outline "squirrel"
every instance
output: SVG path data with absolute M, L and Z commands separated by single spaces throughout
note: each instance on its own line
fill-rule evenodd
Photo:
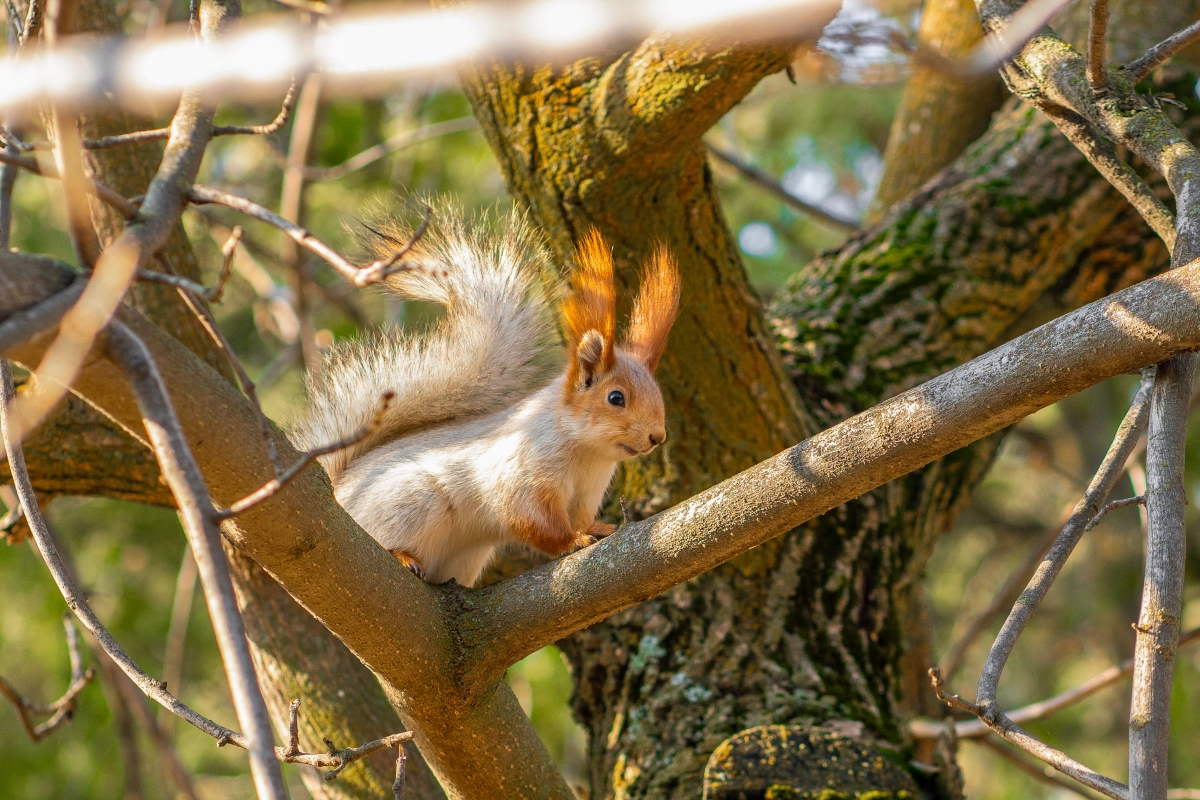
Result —
M 545 361 L 560 347 L 545 278 L 551 261 L 538 236 L 520 215 L 512 215 L 502 235 L 492 235 L 452 210 L 439 213 L 441 224 L 418 239 L 406 259 L 422 268 L 398 272 L 386 279 L 386 289 L 403 297 L 433 301 L 446 307 L 442 322 L 424 335 L 392 331 L 331 348 L 320 377 L 309 382 L 310 410 L 293 437 L 306 448 L 347 437 L 377 414 L 383 392 L 394 394 L 374 429 L 353 445 L 320 457 L 340 504 L 375 539 L 424 581 L 473 586 L 502 546 L 519 541 L 553 557 L 585 547 L 614 532 L 615 526 L 595 519 L 618 462 L 648 453 L 666 440 L 662 393 L 653 376 L 680 305 L 679 273 L 669 252 L 661 245 L 644 265 L 628 328 L 617 341 L 612 254 L 601 235 L 593 228 L 577 247 L 571 291 L 563 306 L 566 367 L 547 381 Z M 391 241 L 412 240 L 411 232 L 394 227 L 377 233 Z

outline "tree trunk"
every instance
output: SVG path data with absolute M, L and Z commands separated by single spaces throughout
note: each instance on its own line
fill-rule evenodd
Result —
M 758 309 L 719 209 L 697 141 L 704 128 L 759 77 L 783 65 L 784 58 L 763 61 L 760 50 L 739 50 L 686 64 L 679 85 L 729 85 L 718 105 L 661 102 L 647 64 L 675 77 L 680 64 L 670 44 L 650 42 L 632 54 L 550 70 L 494 67 L 473 72 L 465 82 L 516 201 L 530 210 L 564 257 L 573 239 L 594 224 L 611 238 L 628 285 L 629 266 L 661 239 L 675 250 L 684 272 L 683 314 L 659 373 L 667 404 L 669 441 L 661 458 L 623 468 L 612 493 L 645 513 L 684 498 L 818 426 L 825 427 L 986 351 L 1039 320 L 1127 285 L 1167 266 L 1167 253 L 1127 205 L 1041 116 L 1014 101 L 1000 114 L 983 140 L 914 198 L 839 249 L 800 270 L 768 315 L 792 380 L 775 386 L 773 354 L 763 347 Z M 706 762 L 723 741 L 744 729 L 766 724 L 833 728 L 875 748 L 905 747 L 897 700 L 901 643 L 896 595 L 920 579 L 930 551 L 986 471 L 999 438 L 990 438 L 858 499 L 703 576 L 564 641 L 574 670 L 576 715 L 589 731 L 592 797 L 693 798 L 700 795 Z M 645 145 L 646 109 L 676 136 L 669 150 Z M 876 789 L 896 789 L 881 772 Z M 752 63 L 729 76 L 739 59 Z

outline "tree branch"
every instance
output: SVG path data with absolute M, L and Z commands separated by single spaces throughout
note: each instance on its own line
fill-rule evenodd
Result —
M 1147 514 L 1145 573 L 1134 660 L 1132 702 L 1129 726 L 1129 781 L 1131 796 L 1138 799 L 1164 797 L 1168 787 L 1167 762 L 1172 680 L 1182 604 L 1186 542 L 1184 515 L 1187 499 L 1183 479 L 1190 392 L 1196 364 L 1196 354 L 1183 354 L 1157 366 L 1147 436 L 1146 468 L 1147 474 L 1146 506 Z
M 1106 39 L 1108 23 L 1108 0 L 1091 0 L 1089 23 L 1089 33 L 1087 47 L 1087 72 L 1089 83 L 1094 92 L 1102 90 L 1107 84 L 1106 53 Z
M 1167 61 L 1177 53 L 1191 44 L 1200 39 L 1200 20 L 1154 46 L 1137 59 L 1124 67 L 1124 74 L 1131 84 L 1135 84 L 1141 82 L 1156 68 Z
M 432 124 L 401 133 L 382 143 L 369 148 L 332 167 L 304 167 L 303 173 L 305 180 L 318 181 L 335 180 L 359 170 L 388 155 L 423 141 L 452 133 L 478 129 L 479 125 L 474 116 L 468 116 Z
M 252 773 L 259 798 L 287 798 L 287 791 L 273 753 L 273 740 L 269 715 L 261 694 L 232 585 L 208 491 L 173 410 L 165 385 L 146 346 L 124 324 L 114 320 L 109 326 L 106 347 L 109 357 L 121 366 L 135 396 L 150 440 L 164 477 L 175 498 L 198 569 L 213 628 L 228 677 L 228 682 L 239 721 L 247 732 Z

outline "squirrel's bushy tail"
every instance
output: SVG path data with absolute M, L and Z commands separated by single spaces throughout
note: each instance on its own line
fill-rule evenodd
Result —
M 387 289 L 401 296 L 435 302 L 446 306 L 445 318 L 427 333 L 385 331 L 331 348 L 326 357 L 322 375 L 309 383 L 310 411 L 292 433 L 299 446 L 311 449 L 352 435 L 373 419 L 387 390 L 395 393 L 380 426 L 360 442 L 319 459 L 334 482 L 351 461 L 390 439 L 444 422 L 477 417 L 509 406 L 543 384 L 557 340 L 549 294 L 554 283 L 549 253 L 522 214 L 511 214 L 495 233 L 484 221 L 468 222 L 459 209 L 444 206 L 435 209 L 429 229 L 404 260 L 424 263 L 430 270 L 398 272 L 386 280 Z M 390 223 L 380 227 L 381 236 L 371 244 L 382 258 L 412 236 L 411 230 Z

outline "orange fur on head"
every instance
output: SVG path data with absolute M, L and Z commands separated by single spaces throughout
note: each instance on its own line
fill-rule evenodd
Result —
M 678 312 L 680 293 L 680 276 L 674 260 L 664 245 L 660 246 L 642 270 L 639 292 L 635 302 L 629 327 L 625 337 L 625 345 L 632 355 L 644 363 L 651 372 L 655 370 L 666 345 L 669 333 Z
M 572 292 L 564 307 L 565 322 L 569 336 L 568 347 L 569 366 L 568 386 L 578 386 L 583 357 L 590 365 L 589 373 L 605 373 L 613 368 L 615 361 L 615 294 L 611 250 L 598 230 L 592 228 L 577 247 L 576 266 L 572 279 Z M 589 331 L 595 331 L 602 340 L 598 354 L 591 354 L 596 348 L 595 335 L 591 336 L 581 352 L 580 347 Z

